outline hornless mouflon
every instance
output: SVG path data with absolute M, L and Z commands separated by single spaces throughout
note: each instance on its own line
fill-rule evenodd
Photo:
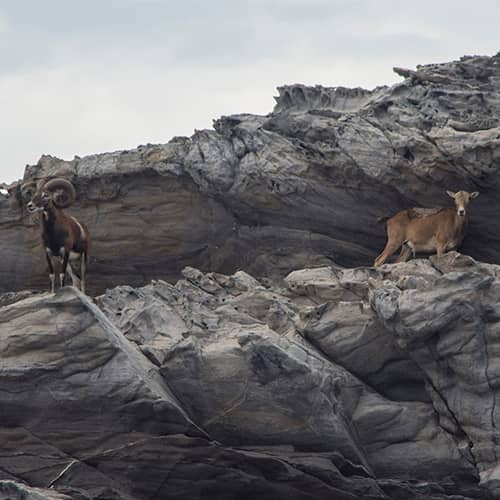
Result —
M 467 208 L 470 200 L 477 197 L 480 193 L 463 191 L 455 192 L 447 191 L 448 195 L 454 199 L 456 207 L 442 208 L 413 208 L 400 211 L 386 221 L 387 239 L 386 246 L 379 256 L 375 259 L 374 266 L 380 266 L 397 250 L 401 247 L 401 252 L 396 262 L 405 262 L 411 255 L 415 256 L 415 252 L 432 252 L 436 250 L 438 257 L 447 251 L 457 249 L 460 245 L 465 235 L 467 224 Z

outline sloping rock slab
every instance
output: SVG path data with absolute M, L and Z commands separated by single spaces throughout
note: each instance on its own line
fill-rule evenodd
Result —
M 249 498 L 257 494 L 264 499 L 287 498 L 334 498 L 354 500 L 360 496 L 375 500 L 388 498 L 363 467 L 353 465 L 337 453 L 311 457 L 292 450 L 247 450 L 228 447 L 214 441 L 189 418 L 154 365 L 85 297 L 73 288 L 66 288 L 57 294 L 30 297 L 0 308 L 0 341 L 3 348 L 0 375 L 0 406 L 3 412 L 0 427 L 0 480 L 11 498 L 56 499 L 144 500 L 154 498 Z M 45 490 L 39 492 L 15 483 L 25 483 Z
M 205 274 L 190 268 L 184 271 L 185 277 L 174 286 L 159 281 L 137 290 L 120 286 L 99 297 L 98 302 L 110 319 L 158 365 L 163 376 L 192 419 L 200 424 L 212 437 L 227 445 L 267 447 L 278 444 L 313 454 L 339 452 L 352 463 L 377 477 L 422 479 L 448 482 L 456 487 L 464 480 L 472 490 L 477 478 L 473 463 L 461 451 L 455 438 L 439 426 L 438 416 L 430 402 L 430 397 L 405 401 L 392 400 L 382 396 L 343 368 L 342 363 L 352 364 L 342 347 L 338 352 L 331 348 L 332 356 L 340 358 L 338 363 L 329 357 L 328 349 L 318 350 L 300 335 L 304 319 L 316 302 L 303 294 L 307 288 L 316 301 L 319 292 L 308 286 L 291 286 L 292 276 L 288 277 L 289 289 L 272 289 L 242 272 L 229 276 L 213 273 Z M 352 301 L 353 329 L 364 320 L 359 305 L 360 297 L 366 299 L 362 309 L 370 312 L 368 277 L 391 275 L 391 270 L 346 272 L 323 268 L 310 271 L 322 284 L 322 290 L 337 303 Z M 396 353 L 402 363 L 400 370 L 412 366 L 420 385 L 424 388 L 423 372 L 394 341 L 391 333 L 380 321 L 379 329 L 385 331 L 381 337 L 373 332 L 374 342 L 367 345 L 367 351 L 373 346 L 374 356 L 383 359 Z M 441 273 L 412 262 L 405 269 L 418 269 L 436 279 Z M 380 366 L 364 372 L 370 380 L 370 373 L 385 370 L 384 363 L 374 362 Z M 378 343 L 393 342 L 388 351 L 378 350 Z M 393 271 L 399 280 L 405 271 Z M 346 284 L 350 279 L 352 284 L 346 292 Z M 372 311 L 371 320 L 379 321 Z M 325 333 L 329 324 L 326 318 Z

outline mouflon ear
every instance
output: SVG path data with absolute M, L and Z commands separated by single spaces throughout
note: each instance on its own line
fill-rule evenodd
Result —
M 452 198 L 455 198 L 455 193 L 451 192 L 453 191 L 448 191 L 447 189 L 446 193 Z
M 479 192 L 474 192 L 470 193 L 470 199 L 476 198 L 479 194 Z

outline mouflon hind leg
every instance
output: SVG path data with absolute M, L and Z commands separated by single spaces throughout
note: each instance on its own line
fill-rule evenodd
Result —
M 68 251 L 64 248 L 61 248 L 60 253 L 62 255 L 63 259 L 62 266 L 60 274 L 60 286 L 63 287 L 65 286 L 66 278 L 66 273 L 69 259 L 70 255 L 70 251 Z
M 388 241 L 384 249 L 379 256 L 375 259 L 374 264 L 375 267 L 381 266 L 388 258 L 400 248 L 402 243 L 400 242 L 394 242 Z
M 87 262 L 87 252 L 83 252 L 81 256 L 81 289 L 82 293 L 86 294 L 86 282 Z
M 401 247 L 401 251 L 399 256 L 396 261 L 397 263 L 401 262 L 405 262 L 409 260 L 412 254 L 414 258 L 414 253 L 411 247 L 406 243 Z

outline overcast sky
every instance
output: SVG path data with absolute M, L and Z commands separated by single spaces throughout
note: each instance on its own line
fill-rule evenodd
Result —
M 493 55 L 500 50 L 498 31 L 500 4 L 499 0 L 466 2 L 440 0 L 408 2 L 395 0 L 0 0 L 0 182 L 21 178 L 25 163 L 35 163 L 42 154 L 51 154 L 66 159 L 87 154 L 131 148 L 144 143 L 165 143 L 174 135 L 191 135 L 195 129 L 210 128 L 213 120 L 221 115 L 242 112 L 265 114 L 272 110 L 277 86 L 292 83 L 372 87 L 401 80 L 392 71 L 393 66 L 413 67 L 417 64 L 454 60 L 465 54 Z

